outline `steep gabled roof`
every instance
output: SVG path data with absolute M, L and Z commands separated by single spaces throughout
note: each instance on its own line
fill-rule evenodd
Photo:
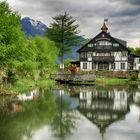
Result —
M 109 34 L 103 31 L 101 32 L 88 42 L 82 47 L 77 51 L 78 53 L 82 51 L 94 51 L 95 49 L 95 47 L 87 47 L 87 45 L 91 43 L 92 42 L 93 42 L 98 38 L 102 37 L 102 34 L 104 34 L 104 35 L 112 40 L 120 45 L 120 47 L 113 48 L 114 51 L 119 49 L 119 51 L 121 51 L 125 50 L 130 52 L 131 51 L 127 48 L 126 44 L 127 46 L 126 41 L 116 38 L 113 37 Z
M 127 46 L 127 42 L 123 40 L 113 37 L 115 40 L 124 46 Z

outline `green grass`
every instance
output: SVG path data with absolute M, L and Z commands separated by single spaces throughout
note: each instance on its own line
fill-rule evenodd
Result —
M 35 82 L 33 80 L 29 79 L 19 79 L 15 84 L 10 87 L 10 90 L 17 93 L 20 93 L 28 91 L 33 90 L 35 86 Z M 55 83 L 55 81 L 47 79 L 43 79 L 38 82 L 38 86 L 41 87 L 45 88 L 48 87 L 48 88 L 54 85 Z
M 11 90 L 17 93 L 28 91 L 33 89 L 34 87 L 34 81 L 30 79 L 19 79 L 19 80 L 15 82 L 15 84 L 10 87 L 10 91 Z
M 95 84 L 98 85 L 124 85 L 128 83 L 129 81 L 129 79 L 125 79 L 113 78 L 96 78 Z
M 123 85 L 128 84 L 130 80 L 129 79 L 125 79 L 113 78 L 96 78 L 95 82 L 72 82 L 72 84 L 81 85 L 117 85 L 115 86 L 119 85 Z
M 70 84 L 79 85 L 95 85 L 95 82 L 70 82 Z
M 47 79 L 43 79 L 39 81 L 39 87 L 45 88 L 48 87 L 53 87 L 51 86 L 55 85 L 55 81 L 53 80 Z

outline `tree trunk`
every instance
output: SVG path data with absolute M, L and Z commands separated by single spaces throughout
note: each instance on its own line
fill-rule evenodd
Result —
M 64 70 L 64 53 L 62 49 L 61 54 L 61 60 L 60 69 Z
M 35 73 L 34 78 L 35 83 L 35 87 L 38 87 L 38 84 L 40 72 L 38 69 Z

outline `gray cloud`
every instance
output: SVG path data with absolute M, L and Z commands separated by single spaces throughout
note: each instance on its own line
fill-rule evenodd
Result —
M 100 30 L 104 18 L 109 18 L 109 20 L 108 24 L 111 34 L 114 35 L 123 39 L 123 38 L 127 40 L 131 43 L 135 40 L 139 40 L 140 34 L 139 26 L 140 24 L 140 0 L 106 0 L 102 1 L 96 0 L 17 0 L 7 0 L 11 5 L 13 9 L 19 11 L 19 13 L 23 16 L 28 16 L 35 19 L 40 20 L 47 24 L 48 25 L 52 22 L 52 18 L 51 17 L 56 15 L 65 11 L 67 11 L 76 19 L 80 26 L 81 32 L 81 34 L 85 34 L 86 37 L 94 37 L 98 32 L 99 34 Z M 135 43 L 134 45 L 139 45 Z
M 124 3 L 129 3 L 133 5 L 140 5 L 140 0 L 109 0 L 112 1 L 120 1 Z

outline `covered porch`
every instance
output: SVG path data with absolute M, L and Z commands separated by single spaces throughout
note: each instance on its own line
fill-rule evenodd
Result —
M 93 62 L 92 65 L 92 70 L 114 70 L 115 66 L 113 65 L 116 65 L 112 62 Z

